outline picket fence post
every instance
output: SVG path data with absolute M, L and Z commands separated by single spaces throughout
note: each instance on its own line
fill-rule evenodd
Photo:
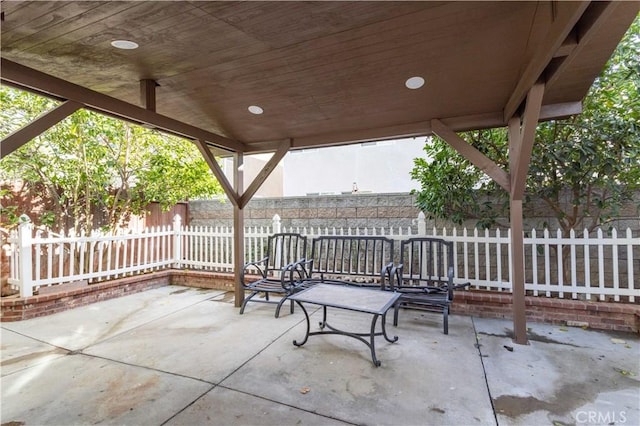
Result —
M 181 268 L 182 252 L 182 220 L 180 215 L 176 214 L 173 219 L 173 255 L 174 263 L 173 267 L 177 269 Z
M 277 214 L 276 213 L 273 217 L 272 222 L 272 226 L 273 232 L 274 234 L 282 232 L 281 231 L 281 219 L 279 215 Z
M 421 236 L 425 236 L 426 234 L 426 217 L 424 213 L 425 212 L 420 211 L 418 215 L 417 221 L 418 227 L 418 235 Z
M 27 215 L 24 214 L 19 217 L 20 223 L 18 229 L 19 264 L 19 277 L 20 297 L 28 297 L 33 295 L 32 259 L 32 239 L 33 225 L 30 219 Z

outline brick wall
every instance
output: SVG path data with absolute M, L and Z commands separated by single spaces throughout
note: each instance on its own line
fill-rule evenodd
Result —
M 16 296 L 2 298 L 0 302 L 0 321 L 5 322 L 18 321 L 48 315 L 97 302 L 127 295 L 170 284 L 172 271 L 167 270 L 144 275 L 129 277 L 90 285 L 85 287 L 54 293 L 23 298 Z
M 640 305 L 603 302 L 589 302 L 541 297 L 526 296 L 525 301 L 526 316 L 528 321 L 561 325 L 576 323 L 587 323 L 589 328 L 602 330 L 636 332 L 640 332 Z M 453 305 L 451 310 L 453 314 L 469 315 L 488 318 L 512 319 L 512 296 L 507 293 L 476 291 L 461 291 L 456 293 Z
M 230 291 L 234 290 L 233 276 L 229 274 L 182 270 L 166 270 L 140 276 L 129 277 L 88 286 L 83 288 L 51 294 L 24 298 L 15 297 L 5 298 L 0 302 L 1 309 L 0 322 L 17 321 L 47 315 L 100 301 L 122 296 L 170 284 Z M 538 297 L 526 297 L 526 312 L 528 321 L 562 325 L 573 322 L 586 323 L 592 329 L 621 331 L 638 333 L 640 329 L 640 305 L 600 302 L 588 302 Z M 451 310 L 453 314 L 470 315 L 479 317 L 512 319 L 511 294 L 479 291 L 458 291 Z

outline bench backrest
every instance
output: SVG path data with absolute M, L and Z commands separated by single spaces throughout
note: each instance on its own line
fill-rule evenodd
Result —
M 301 235 L 296 233 L 279 233 L 269 236 L 265 256 L 268 257 L 267 271 L 281 271 L 285 266 L 298 261 L 306 256 L 307 250 L 307 237 Z
M 380 236 L 320 236 L 313 239 L 311 258 L 313 260 L 311 274 L 318 275 L 376 277 L 380 277 L 383 270 L 393 261 L 394 247 L 394 240 Z
M 402 282 L 398 285 L 405 286 L 419 286 L 440 287 L 447 284 L 452 291 L 453 277 L 453 242 L 437 238 L 432 238 L 422 237 L 420 238 L 411 238 L 402 241 L 400 249 L 400 264 L 402 264 Z

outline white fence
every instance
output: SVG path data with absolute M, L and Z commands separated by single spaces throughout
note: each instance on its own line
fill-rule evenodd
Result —
M 81 280 L 95 282 L 167 268 L 184 268 L 225 272 L 232 272 L 234 267 L 233 250 L 233 229 L 229 227 L 183 227 L 180 218 L 176 216 L 172 227 L 150 228 L 139 234 L 74 236 L 54 236 L 38 230 L 35 234 L 27 217 L 16 232 L 11 233 L 3 247 L 10 261 L 8 280 L 24 296 L 31 295 L 37 287 Z M 548 231 L 525 233 L 525 288 L 530 295 L 565 298 L 633 302 L 640 297 L 640 237 L 634 237 L 629 229 L 619 235 L 615 229 L 606 235 L 601 229 L 591 236 L 586 231 L 563 238 L 559 231 L 554 235 Z M 399 240 L 414 236 L 437 236 L 454 242 L 455 276 L 457 282 L 471 282 L 472 288 L 511 292 L 510 231 L 426 229 L 424 215 L 417 218 L 418 232 L 407 229 L 385 229 L 285 228 L 280 226 L 280 218 L 275 216 L 271 227 L 245 228 L 245 261 L 258 260 L 263 256 L 268 235 L 277 232 L 296 232 L 312 237 L 320 235 L 382 235 Z

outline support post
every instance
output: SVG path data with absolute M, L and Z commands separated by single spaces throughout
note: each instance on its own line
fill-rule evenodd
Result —
M 156 88 L 158 85 L 155 80 L 151 79 L 141 79 L 140 82 L 140 95 L 141 103 L 142 107 L 152 112 L 156 112 Z
M 513 197 L 510 201 L 511 247 L 512 269 L 512 297 L 513 311 L 514 343 L 519 344 L 527 344 L 528 340 L 526 326 L 526 320 L 524 262 L 524 246 L 523 229 L 522 200 L 514 200 Z
M 524 255 L 523 221 L 522 204 L 535 135 L 545 88 L 545 84 L 541 80 L 531 87 L 527 95 L 522 125 L 520 123 L 520 117 L 514 116 L 508 120 L 510 176 L 510 213 L 511 235 L 512 283 L 514 338 L 514 342 L 518 344 L 527 344 L 525 296 Z
M 233 210 L 234 234 L 234 270 L 235 292 L 235 307 L 240 307 L 244 300 L 244 290 L 241 279 L 241 273 L 244 262 L 244 213 L 243 206 L 236 204 Z M 243 153 L 236 153 L 234 156 L 234 182 L 236 194 L 241 197 L 243 193 Z
M 19 276 L 20 297 L 29 297 L 33 295 L 32 258 L 32 239 L 33 225 L 30 219 L 27 215 L 24 214 L 19 217 L 20 223 L 18 229 L 19 265 Z

